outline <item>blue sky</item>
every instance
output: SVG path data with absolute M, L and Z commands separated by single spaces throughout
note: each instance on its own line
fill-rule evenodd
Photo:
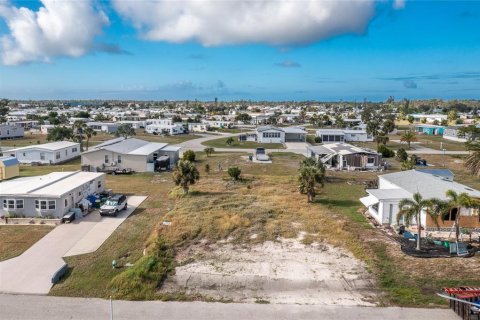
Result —
M 165 20 L 177 14 L 159 6 L 159 13 L 152 13 L 152 7 L 138 12 L 130 8 L 142 2 L 86 2 L 91 6 L 61 12 L 61 17 L 71 14 L 84 23 L 49 28 L 42 24 L 42 32 L 55 33 L 58 27 L 65 31 L 54 39 L 49 35 L 12 27 L 22 16 L 16 10 L 24 6 L 34 16 L 45 4 L 38 1 L 0 1 L 0 52 L 3 58 L 0 68 L 0 96 L 15 99 L 80 99 L 84 98 L 158 100 L 168 99 L 231 100 L 237 99 L 268 100 L 385 100 L 390 94 L 397 98 L 439 98 L 448 99 L 479 98 L 480 86 L 480 1 L 407 1 L 398 5 L 390 1 L 361 4 L 349 13 L 349 6 L 332 7 L 332 17 L 319 24 L 299 10 L 298 17 L 291 12 L 283 19 L 272 17 L 272 24 L 264 24 L 265 16 L 260 12 L 260 22 L 255 20 L 247 25 L 235 24 L 223 20 L 250 19 L 255 13 L 250 7 L 231 17 L 219 16 L 223 11 L 213 7 L 210 15 L 197 17 L 189 21 L 203 21 L 197 31 L 194 22 L 182 23 L 172 17 L 175 27 L 169 29 L 170 25 L 157 25 L 157 14 Z M 211 25 L 205 23 L 218 15 L 217 21 Z M 93 26 L 76 34 L 84 25 Z

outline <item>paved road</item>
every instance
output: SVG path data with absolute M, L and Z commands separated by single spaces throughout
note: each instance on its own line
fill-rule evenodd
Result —
M 29 294 L 48 294 L 52 286 L 51 279 L 55 272 L 61 268 L 65 263 L 63 258 L 71 249 L 76 247 L 74 253 L 83 253 L 95 251 L 125 219 L 146 197 L 139 197 L 137 198 L 129 199 L 129 207 L 123 217 L 118 219 L 106 217 L 102 219 L 97 212 L 93 213 L 82 219 L 76 220 L 69 224 L 63 224 L 55 228 L 21 255 L 15 258 L 0 262 L 0 292 L 8 293 Z M 0 311 L 0 319 L 3 317 Z
M 189 319 L 204 320 L 228 319 L 233 320 L 255 319 L 270 320 L 295 319 L 310 320 L 333 319 L 358 320 L 411 319 L 434 320 L 455 320 L 459 319 L 453 312 L 447 309 L 431 309 L 356 307 L 309 305 L 240 304 L 228 303 L 180 302 L 168 302 L 150 301 L 146 302 L 120 301 L 113 301 L 113 319 L 118 320 L 125 319 L 158 319 L 181 320 Z M 13 320 L 20 319 L 37 319 L 62 320 L 66 319 L 83 320 L 110 320 L 110 305 L 108 300 L 96 299 L 49 297 L 50 296 L 0 295 L 0 318 Z

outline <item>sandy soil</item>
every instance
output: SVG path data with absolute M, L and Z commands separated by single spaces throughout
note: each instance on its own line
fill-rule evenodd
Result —
M 176 274 L 170 277 L 164 284 L 161 291 L 166 292 L 184 292 L 188 294 L 197 294 L 210 298 L 231 300 L 235 302 L 256 302 L 334 305 L 373 305 L 375 297 L 371 280 L 362 263 L 344 250 L 325 244 L 314 243 L 310 245 L 301 244 L 301 236 L 297 239 L 282 239 L 277 242 L 268 242 L 250 247 L 243 247 L 225 243 L 199 247 L 191 251 L 188 255 L 194 262 L 176 267 Z

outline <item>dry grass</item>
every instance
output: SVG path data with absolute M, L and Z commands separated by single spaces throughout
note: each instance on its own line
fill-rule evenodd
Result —
M 29 248 L 53 229 L 53 227 L 45 225 L 41 226 L 32 226 L 28 225 L 24 226 L 17 226 L 12 225 L 8 226 L 0 226 L 0 261 L 10 259 L 20 255 Z

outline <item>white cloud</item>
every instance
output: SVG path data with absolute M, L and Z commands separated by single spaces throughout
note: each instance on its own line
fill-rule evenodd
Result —
M 142 37 L 149 40 L 164 41 L 179 43 L 195 40 L 206 46 L 249 43 L 264 43 L 274 45 L 305 44 L 347 33 L 362 34 L 366 28 L 375 11 L 375 1 L 371 0 L 181 0 L 161 0 L 139 1 L 111 0 L 116 11 L 125 19 L 131 22 L 139 32 Z
M 394 1 L 393 5 L 394 9 L 401 9 L 405 8 L 406 1 L 404 0 L 394 0 Z
M 62 56 L 79 57 L 94 49 L 94 38 L 102 32 L 102 27 L 109 23 L 108 17 L 101 11 L 97 11 L 93 6 L 93 2 L 89 0 L 76 0 L 72 1 L 56 0 L 41 0 L 42 6 L 36 11 L 23 7 L 16 7 L 10 4 L 5 0 L 0 0 L 0 16 L 6 23 L 9 33 L 0 37 L 0 52 L 3 63 L 7 65 L 16 65 L 36 61 L 49 62 L 53 56 Z

